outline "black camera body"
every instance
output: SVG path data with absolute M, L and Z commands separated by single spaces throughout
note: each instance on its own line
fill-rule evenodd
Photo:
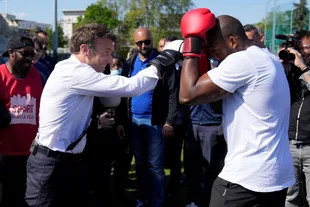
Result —
M 281 59 L 285 62 L 291 61 L 295 59 L 295 55 L 291 53 L 286 49 L 289 47 L 293 48 L 297 50 L 298 50 L 298 44 L 300 40 L 300 38 L 299 37 L 295 35 L 283 34 L 277 34 L 279 35 L 275 35 L 275 37 L 276 39 L 285 40 L 285 42 L 281 44 L 283 45 L 285 49 L 281 50 L 278 55 L 280 59 Z

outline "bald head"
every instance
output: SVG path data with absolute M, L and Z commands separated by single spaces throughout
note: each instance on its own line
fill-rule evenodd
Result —
M 246 34 L 245 34 L 243 26 L 239 20 L 231 16 L 227 15 L 220 15 L 222 16 L 218 16 L 217 18 L 219 21 L 221 31 L 224 38 L 225 39 L 229 38 L 231 36 L 238 36 L 242 40 L 246 40 L 247 38 Z
M 140 27 L 142 28 L 138 28 L 135 32 L 134 35 L 134 39 L 136 43 L 137 41 L 135 40 L 141 39 L 141 37 L 148 39 L 152 39 L 152 36 L 150 30 L 148 28 Z
M 140 57 L 140 58 L 144 59 L 148 58 L 151 54 L 153 50 L 153 42 L 151 33 L 149 29 L 142 27 L 136 30 L 134 34 L 134 40 L 137 51 L 138 50 Z
M 222 15 L 217 17 L 217 21 L 215 26 L 207 32 L 207 43 L 211 49 L 213 54 L 214 58 L 221 61 L 231 54 L 240 51 L 244 50 L 251 44 L 248 39 L 243 28 L 243 26 L 240 21 L 233 17 L 228 15 Z

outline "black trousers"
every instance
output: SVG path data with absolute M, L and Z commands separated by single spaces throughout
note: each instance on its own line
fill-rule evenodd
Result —
M 87 146 L 85 152 L 87 155 L 87 159 L 90 166 L 89 168 L 90 172 L 89 177 L 92 200 L 92 206 L 103 206 L 107 203 L 113 203 L 113 195 L 111 189 L 111 165 L 116 159 L 119 166 L 121 160 L 117 160 L 119 155 L 122 150 L 122 146 L 121 145 L 122 141 L 116 136 L 116 132 L 114 128 L 107 130 L 96 130 L 88 134 L 88 139 Z M 123 171 L 117 166 L 115 183 L 117 187 L 115 190 L 117 194 L 117 199 L 121 199 L 122 195 L 122 190 L 125 190 L 122 187 L 124 183 L 122 179 L 125 172 Z M 123 168 L 126 166 L 122 166 Z
M 133 158 L 133 154 L 131 149 L 130 148 L 129 144 L 129 140 L 125 138 L 124 140 L 120 140 L 119 144 L 116 146 L 117 148 L 116 150 L 118 153 L 114 162 L 113 167 L 114 165 L 113 182 L 113 192 L 117 200 L 122 201 L 120 200 L 124 199 L 125 188 L 128 181 L 128 177 L 131 166 L 131 163 Z
M 26 165 L 28 156 L 6 156 L 6 155 L 2 157 L 1 166 L 2 176 L 1 174 L 2 186 L 2 201 L 0 205 L 2 207 L 23 207 L 27 206 L 25 202 L 26 179 Z
M 68 206 L 83 207 L 88 206 L 89 193 L 88 178 L 88 166 L 83 156 L 81 155 L 69 155 L 63 154 L 58 156 L 47 152 L 45 153 L 38 151 L 38 152 L 30 155 L 27 162 L 27 178 L 26 201 L 30 207 L 53 207 Z
M 287 188 L 280 191 L 273 192 L 267 193 L 254 192 L 247 189 L 237 184 L 231 183 L 221 178 L 217 178 L 214 183 L 212 190 L 211 198 L 210 207 L 285 207 L 285 201 L 287 190 Z
M 170 181 L 168 187 L 168 194 L 175 195 L 179 191 L 181 175 L 181 171 L 182 165 L 181 160 L 181 156 L 183 144 L 184 141 L 186 136 L 186 126 L 182 124 L 180 124 L 174 126 L 174 132 L 173 137 L 166 139 L 165 152 L 166 163 L 170 169 L 171 170 L 170 175 Z

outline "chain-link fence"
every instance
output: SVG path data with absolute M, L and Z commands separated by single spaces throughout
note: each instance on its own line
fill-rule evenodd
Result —
M 265 35 L 265 43 L 267 47 L 269 47 L 272 52 L 277 52 L 278 45 L 285 40 L 279 40 L 275 38 L 276 33 L 277 34 L 292 34 L 296 32 L 295 25 L 295 19 L 297 18 L 294 13 L 295 6 L 294 5 L 294 1 L 293 1 L 289 3 L 280 4 L 275 7 L 274 8 L 273 1 L 269 1 L 266 5 L 266 13 L 264 25 Z M 309 29 L 310 27 L 310 21 L 309 8 L 306 9 L 308 9 L 307 14 L 305 21 L 306 21 L 306 25 L 304 29 Z

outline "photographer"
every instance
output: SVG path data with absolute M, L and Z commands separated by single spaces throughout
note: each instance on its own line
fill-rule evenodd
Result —
M 299 81 L 292 85 L 290 83 L 290 88 L 295 86 L 298 88 L 292 88 L 295 92 L 292 96 L 291 100 L 292 100 L 290 115 L 289 134 L 290 146 L 290 150 L 293 157 L 296 181 L 296 183 L 288 189 L 286 201 L 286 207 L 303 206 L 303 202 L 307 199 L 308 204 L 310 204 L 310 197 L 305 195 L 310 193 L 310 142 L 310 74 L 309 70 L 310 62 L 310 31 L 302 31 L 297 33 L 298 40 L 295 49 L 291 48 L 287 48 L 287 51 L 295 56 L 295 58 L 292 63 L 292 76 L 298 77 Z M 306 194 L 301 196 L 302 189 L 306 189 Z M 305 177 L 305 182 L 301 180 Z

